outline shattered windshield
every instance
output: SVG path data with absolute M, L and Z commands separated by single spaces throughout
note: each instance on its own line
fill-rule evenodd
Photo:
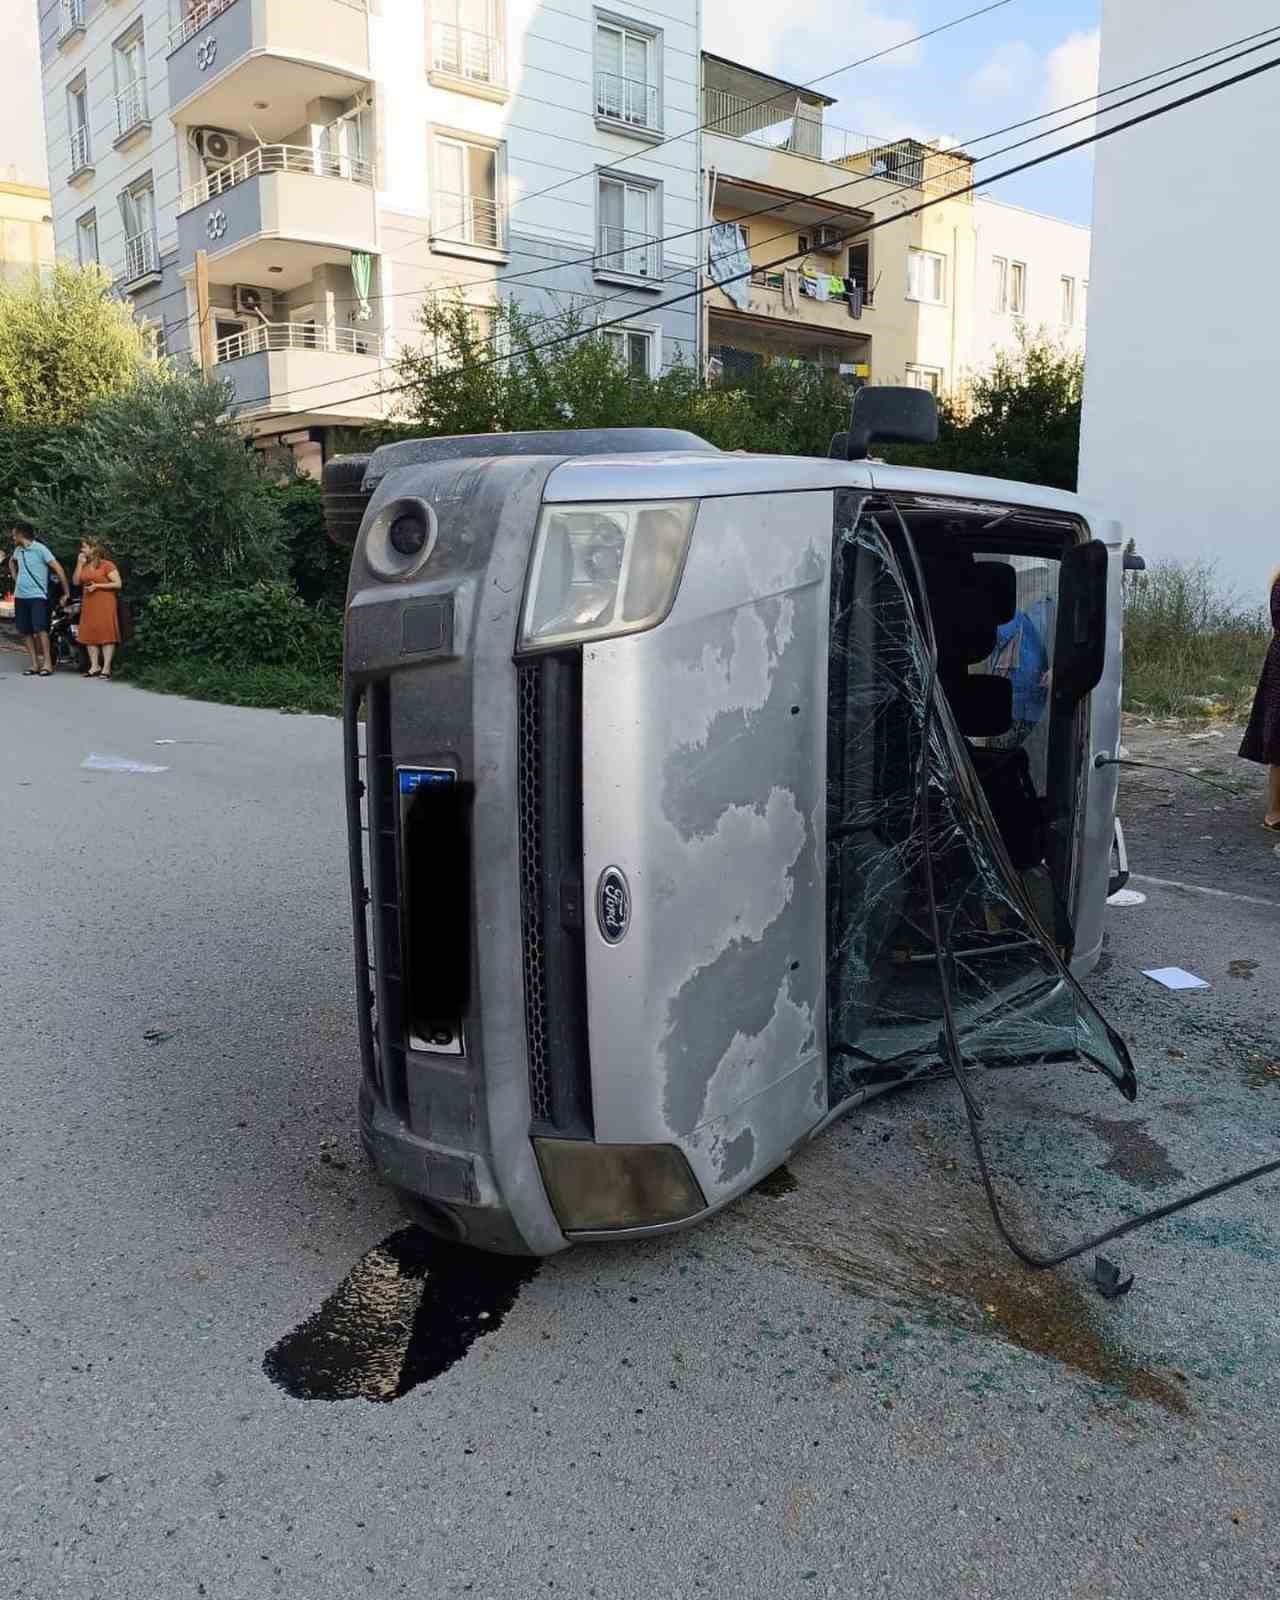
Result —
M 939 625 L 936 687 L 930 644 L 931 627 L 905 526 L 887 503 L 849 504 L 848 525 L 837 527 L 832 578 L 827 839 L 829 1088 L 832 1105 L 881 1087 L 943 1070 L 945 1009 L 949 1003 L 961 1051 L 975 1071 L 1020 1063 L 1085 1063 L 1105 1073 L 1131 1099 L 1135 1082 L 1128 1050 L 1074 981 L 1053 939 L 1042 847 L 1034 843 L 1034 794 L 1025 797 L 1022 828 L 996 731 L 1011 704 L 1012 687 L 972 668 L 991 654 L 1002 602 L 986 618 L 981 585 L 997 590 L 1001 580 L 988 573 L 952 586 L 959 618 Z M 996 822 L 988 790 L 996 795 L 1004 826 Z M 962 734 L 956 708 L 971 731 Z

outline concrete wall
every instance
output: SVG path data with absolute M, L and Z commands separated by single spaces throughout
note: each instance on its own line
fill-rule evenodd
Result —
M 1274 153 L 1280 146 L 1280 93 L 1273 73 L 1245 83 L 1097 145 L 1094 234 L 1080 487 L 1121 518 L 1146 556 L 1214 560 L 1222 579 L 1261 603 L 1270 571 L 1280 562 L 1280 522 L 1276 508 L 1276 373 L 1280 366 L 1280 319 L 1276 314 L 1273 264 L 1280 248 L 1280 213 L 1272 202 Z M 1224 0 L 1210 8 L 1191 0 L 1104 0 L 1101 78 L 1104 83 L 1123 81 L 1277 23 L 1275 0 Z
M 14 182 L 0 182 L 0 281 L 23 282 L 34 273 L 45 274 L 53 267 L 54 254 L 50 196 L 47 190 Z

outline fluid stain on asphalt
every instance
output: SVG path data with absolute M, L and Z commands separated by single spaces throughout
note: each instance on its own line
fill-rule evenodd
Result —
M 1100 1168 L 1136 1186 L 1152 1189 L 1177 1181 L 1186 1175 L 1171 1162 L 1167 1149 L 1146 1132 L 1146 1118 L 1114 1119 L 1074 1112 L 1069 1119 L 1089 1129 L 1110 1148 L 1110 1157 Z
M 533 1260 L 486 1255 L 435 1239 L 416 1227 L 405 1227 L 365 1254 L 320 1309 L 279 1341 L 266 1355 L 262 1365 L 269 1379 L 297 1399 L 393 1401 L 450 1369 L 479 1337 L 496 1331 L 539 1265 Z
M 771 1172 L 755 1186 L 755 1192 L 773 1199 L 777 1199 L 799 1190 L 800 1184 L 784 1164 Z

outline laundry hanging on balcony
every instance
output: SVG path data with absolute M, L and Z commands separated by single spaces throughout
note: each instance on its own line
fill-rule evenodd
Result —
M 350 267 L 357 303 L 354 320 L 367 321 L 372 320 L 372 310 L 369 298 L 372 280 L 373 258 L 368 252 L 352 252 Z
M 712 281 L 718 283 L 739 310 L 747 310 L 749 300 L 751 264 L 745 230 L 737 223 L 715 223 L 710 232 L 708 273 Z

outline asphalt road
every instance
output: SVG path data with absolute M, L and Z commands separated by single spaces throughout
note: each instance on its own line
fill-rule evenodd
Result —
M 460 1359 L 392 1404 L 297 1400 L 264 1374 L 263 1356 L 348 1280 L 348 1297 L 385 1274 L 399 1215 L 362 1168 L 354 1128 L 355 1052 L 336 724 L 148 697 L 119 684 L 21 680 L 19 658 L 0 654 L 1 791 L 8 811 L 0 1110 L 0 1596 L 37 1600 L 390 1596 L 747 1597 L 1244 1597 L 1274 1594 L 1280 1577 L 1278 1186 L 1273 1179 L 1124 1240 L 1109 1252 L 1137 1281 L 1129 1297 L 1108 1304 L 1088 1285 L 1089 1262 L 1036 1276 L 1019 1267 L 992 1233 L 952 1088 L 940 1083 L 878 1102 L 794 1159 L 789 1175 L 696 1232 L 636 1246 L 583 1248 L 544 1264 Z M 1269 838 L 1257 829 L 1244 897 L 1143 884 L 1147 903 L 1112 915 L 1109 949 L 1092 989 L 1133 1041 L 1144 1095 L 1131 1109 L 1096 1076 L 1064 1091 L 1025 1082 L 992 1115 L 997 1180 L 1034 1233 L 1110 1220 L 1277 1153 L 1280 1142 L 1280 895 Z M 1194 969 L 1211 988 L 1171 995 L 1140 974 L 1165 963 Z M 89 754 L 132 757 L 170 770 L 135 776 L 83 770 Z M 1158 876 L 1188 882 L 1167 851 Z

